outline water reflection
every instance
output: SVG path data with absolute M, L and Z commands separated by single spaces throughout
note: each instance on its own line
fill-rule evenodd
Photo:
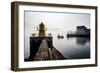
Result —
M 65 38 L 58 38 L 57 35 L 53 35 L 53 46 L 67 59 L 83 59 L 90 58 L 90 38 L 82 37 L 70 37 L 62 36 Z M 29 51 L 26 50 L 26 54 L 27 58 L 26 56 L 27 59 L 30 53 L 29 52 Z M 63 35 L 65 35 L 64 33 Z
M 89 42 L 90 39 L 85 37 L 79 37 L 77 38 L 76 39 L 76 43 L 80 45 L 84 45 L 88 42 Z
M 56 38 L 58 37 L 55 38 L 54 36 L 53 42 L 54 46 L 62 53 L 65 58 L 66 56 L 66 59 L 79 59 L 90 58 L 90 39 L 86 37 L 69 37 L 61 39 Z
M 76 40 L 76 44 L 78 45 L 82 45 L 80 46 L 87 44 L 85 43 L 90 42 L 90 38 L 86 37 L 67 37 L 68 40 L 72 40 L 75 39 Z

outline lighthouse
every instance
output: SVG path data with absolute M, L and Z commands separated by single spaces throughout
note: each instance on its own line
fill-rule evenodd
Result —
M 45 26 L 42 21 L 39 25 L 39 31 L 38 29 L 39 33 L 39 37 L 45 37 L 45 31 L 46 31 Z
M 38 27 L 37 30 L 39 31 L 38 35 L 40 35 L 36 37 L 33 33 L 33 36 L 30 37 L 30 55 L 28 59 L 25 59 L 25 61 L 33 61 L 48 60 L 54 60 L 65 59 L 63 55 L 53 46 L 53 37 L 52 37 L 50 32 L 48 37 L 47 35 L 46 37 L 46 32 L 45 34 L 46 29 L 44 24 L 42 23 L 44 22 L 41 22 Z

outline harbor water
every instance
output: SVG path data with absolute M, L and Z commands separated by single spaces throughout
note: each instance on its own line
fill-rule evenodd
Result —
M 67 59 L 83 59 L 90 58 L 90 38 L 86 37 L 67 37 L 66 34 L 63 34 L 63 37 L 65 38 L 58 38 L 57 35 L 59 34 L 54 34 L 56 33 L 52 34 L 53 38 L 53 46 Z M 27 58 L 30 56 L 30 51 L 29 53 L 30 49 L 28 49 L 30 48 L 26 49 L 24 54 L 26 55 L 24 55 L 26 59 Z M 27 44 L 29 44 L 28 42 Z
M 53 41 L 53 43 L 54 47 L 58 48 L 56 49 L 60 51 L 63 56 L 67 59 L 81 59 L 90 58 L 90 38 L 86 37 L 70 37 L 64 36 L 64 38 L 56 38 L 56 36 L 54 36 Z

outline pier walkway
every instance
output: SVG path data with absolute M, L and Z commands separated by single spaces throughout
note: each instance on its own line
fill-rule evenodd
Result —
M 55 48 L 53 47 L 54 48 L 50 48 L 49 49 L 48 44 L 46 39 L 43 39 L 40 45 L 36 54 L 34 58 L 34 61 L 49 60 L 58 60 L 65 59 L 63 55 Z

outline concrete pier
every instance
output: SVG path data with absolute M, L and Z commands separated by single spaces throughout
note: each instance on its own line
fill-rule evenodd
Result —
M 31 37 L 30 45 L 31 43 L 30 48 L 30 56 L 28 60 L 26 61 L 37 61 L 50 60 L 58 60 L 65 59 L 63 55 L 55 48 L 54 47 L 52 43 L 52 37 L 38 38 L 40 37 L 34 38 Z

